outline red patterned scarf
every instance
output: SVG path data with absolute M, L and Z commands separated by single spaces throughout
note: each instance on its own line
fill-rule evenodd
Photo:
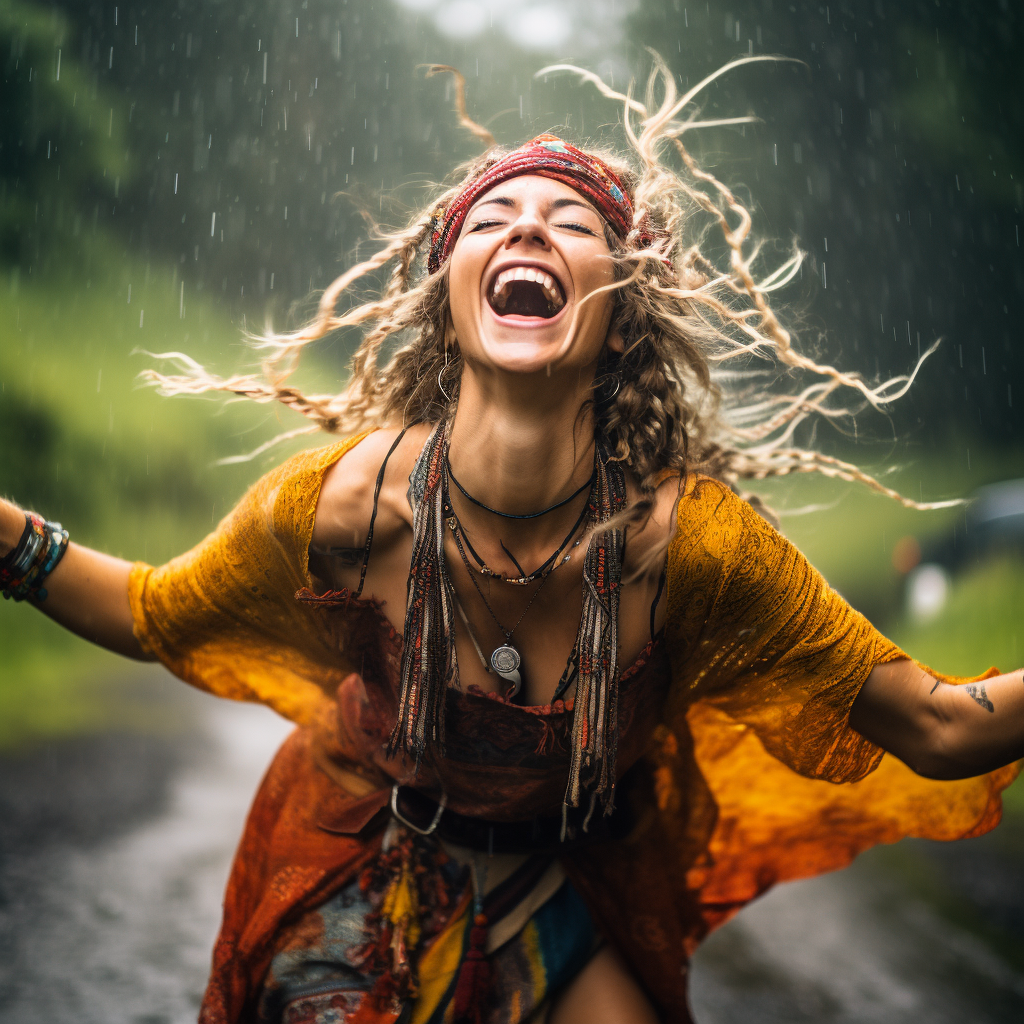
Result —
M 626 238 L 634 226 L 634 209 L 629 196 L 616 174 L 602 161 L 550 134 L 543 134 L 505 155 L 470 183 L 445 206 L 438 206 L 433 215 L 428 271 L 433 274 L 442 267 L 450 256 L 469 211 L 479 198 L 497 184 L 522 175 L 538 175 L 563 182 L 590 201 L 620 237 Z M 651 236 L 642 231 L 638 241 L 641 247 L 650 244 Z

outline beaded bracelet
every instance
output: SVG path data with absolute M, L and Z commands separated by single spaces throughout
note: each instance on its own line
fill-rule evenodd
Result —
M 47 592 L 43 584 L 48 576 L 58 565 L 66 550 L 69 542 L 68 532 L 58 523 L 46 521 L 34 513 L 25 512 L 26 526 L 17 546 L 0 561 L 0 590 L 5 598 L 20 601 L 30 598 L 38 602 L 45 600 Z

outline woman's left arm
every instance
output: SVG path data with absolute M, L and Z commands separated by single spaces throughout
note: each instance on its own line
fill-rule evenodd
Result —
M 906 658 L 875 666 L 850 709 L 849 726 L 927 778 L 950 780 L 977 776 L 1024 757 L 1024 671 L 1018 671 L 956 686 L 937 680 Z

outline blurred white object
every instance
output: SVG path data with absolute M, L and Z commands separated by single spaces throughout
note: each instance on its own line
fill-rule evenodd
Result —
M 926 563 L 918 566 L 907 575 L 907 607 L 912 618 L 917 622 L 926 622 L 935 618 L 942 610 L 947 600 L 949 589 L 949 575 L 943 567 L 934 563 Z
M 472 0 L 454 0 L 437 10 L 434 17 L 435 25 L 442 34 L 458 39 L 468 39 L 478 36 L 490 25 L 490 15 L 483 5 Z
M 439 0 L 397 0 L 400 6 L 408 10 L 418 13 L 423 13 L 434 9 L 438 4 Z
M 622 79 L 628 76 L 631 66 L 621 55 L 618 41 L 625 39 L 624 21 L 639 5 L 637 0 L 395 0 L 397 7 L 412 14 L 429 17 L 440 33 L 451 38 L 468 41 L 490 33 L 502 34 L 523 49 L 565 58 L 565 47 L 571 43 L 573 59 L 593 54 L 593 70 L 607 80 Z
M 542 4 L 535 6 L 529 6 L 508 15 L 504 19 L 505 31 L 515 42 L 527 49 L 546 50 L 557 51 L 568 42 L 573 33 L 573 18 L 571 13 L 559 4 Z

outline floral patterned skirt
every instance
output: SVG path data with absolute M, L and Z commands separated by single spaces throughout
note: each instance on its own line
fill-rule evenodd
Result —
M 444 847 L 436 838 L 420 836 L 394 823 L 389 828 L 380 857 L 355 880 L 281 931 L 259 1003 L 259 1024 L 514 1024 L 541 1019 L 550 1001 L 582 970 L 601 943 L 598 931 L 583 900 L 552 857 L 541 855 L 509 859 Z

